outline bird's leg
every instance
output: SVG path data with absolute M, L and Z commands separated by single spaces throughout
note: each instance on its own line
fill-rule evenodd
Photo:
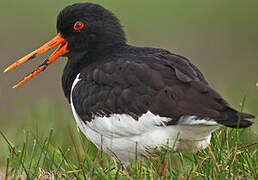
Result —
M 160 174 L 160 178 L 162 176 L 165 170 L 167 164 L 165 160 L 166 156 L 166 153 L 162 160 L 162 169 Z

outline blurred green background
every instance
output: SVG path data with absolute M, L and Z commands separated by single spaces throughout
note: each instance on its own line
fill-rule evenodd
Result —
M 102 5 L 117 15 L 125 29 L 129 43 L 138 46 L 145 46 L 160 47 L 188 57 L 204 74 L 212 87 L 222 94 L 232 106 L 239 109 L 242 99 L 246 96 L 245 106 L 244 110 L 258 116 L 258 89 L 256 85 L 258 79 L 258 1 L 252 0 L 221 0 L 211 1 L 197 0 L 193 1 L 181 0 L 132 0 L 128 1 L 118 0 L 97 0 L 91 1 Z M 76 126 L 69 105 L 64 97 L 61 87 L 61 75 L 67 59 L 62 58 L 51 66 L 45 71 L 19 88 L 14 89 L 10 88 L 38 65 L 51 53 L 46 53 L 41 56 L 18 68 L 0 76 L 0 129 L 13 141 L 17 143 L 24 137 L 24 130 L 32 129 L 41 135 L 49 132 L 50 127 L 54 129 L 54 135 L 60 145 L 66 144 L 67 126 Z M 19 58 L 30 52 L 55 36 L 56 32 L 55 25 L 57 15 L 61 9 L 70 4 L 83 1 L 54 0 L 35 1 L 30 0 L 22 1 L 14 0 L 10 1 L 2 0 L 0 4 L 0 51 L 1 57 L 0 70 L 4 70 L 7 66 Z M 0 165 L 4 160 L 3 156 L 7 153 L 7 147 L 4 141 L 0 137 Z M 250 129 L 257 135 L 258 122 Z

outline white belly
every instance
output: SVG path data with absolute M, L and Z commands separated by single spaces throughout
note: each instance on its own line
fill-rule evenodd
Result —
M 122 114 L 114 114 L 109 117 L 100 117 L 96 116 L 91 122 L 84 123 L 77 114 L 71 98 L 71 106 L 76 122 L 80 129 L 90 141 L 94 143 L 100 150 L 101 147 L 103 151 L 117 158 L 124 163 L 129 162 L 130 159 L 133 160 L 137 149 L 138 158 L 145 155 L 153 149 L 164 147 L 174 148 L 173 151 L 197 151 L 206 147 L 210 141 L 211 132 L 220 127 L 212 121 L 198 120 L 191 121 L 195 116 L 187 116 L 181 119 L 181 125 L 177 125 L 165 126 L 165 122 L 172 120 L 169 118 L 161 117 L 152 113 L 149 111 L 141 116 L 137 121 L 128 115 Z M 72 90 L 73 88 L 79 80 L 78 75 L 73 85 Z
M 162 147 L 168 147 L 175 151 L 190 151 L 194 152 L 206 148 L 210 141 L 211 132 L 215 130 L 219 126 L 209 125 L 184 125 L 166 126 L 168 127 L 160 126 L 153 126 L 148 128 L 143 128 L 141 122 L 141 117 L 138 122 L 131 118 L 131 120 L 127 118 L 126 121 L 132 121 L 128 123 L 123 122 L 125 121 L 118 117 L 113 117 L 95 118 L 90 122 L 84 123 L 78 116 L 72 104 L 73 112 L 76 122 L 80 129 L 90 141 L 94 143 L 97 147 L 112 156 L 117 158 L 124 163 L 129 162 L 129 160 L 133 160 L 137 149 L 138 157 L 145 156 L 149 152 L 154 149 Z M 138 131 L 142 128 L 142 132 Z

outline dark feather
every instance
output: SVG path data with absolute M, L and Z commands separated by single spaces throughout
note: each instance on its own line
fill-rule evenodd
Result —
M 73 102 L 76 110 L 83 121 L 91 121 L 94 116 L 98 116 L 100 111 L 104 111 L 106 115 L 117 114 L 133 114 L 135 119 L 148 111 L 153 113 L 162 117 L 168 117 L 172 119 L 166 125 L 176 125 L 180 117 L 186 115 L 194 115 L 200 118 L 212 119 L 223 125 L 231 127 L 237 127 L 239 112 L 230 108 L 226 101 L 215 91 L 210 87 L 199 70 L 185 58 L 161 49 L 147 48 L 141 48 L 129 46 L 124 46 L 118 48 L 101 62 L 96 59 L 96 63 L 90 64 L 80 72 L 80 80 L 73 91 Z M 247 127 L 253 124 L 245 119 L 253 118 L 253 115 L 241 114 L 239 127 Z

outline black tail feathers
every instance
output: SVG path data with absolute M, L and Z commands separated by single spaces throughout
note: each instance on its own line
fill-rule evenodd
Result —
M 241 113 L 231 108 L 228 108 L 227 110 L 221 113 L 221 114 L 216 120 L 218 123 L 228 127 L 235 128 L 246 128 L 252 125 L 254 123 L 246 119 L 253 119 L 256 117 L 250 114 L 245 113 Z

